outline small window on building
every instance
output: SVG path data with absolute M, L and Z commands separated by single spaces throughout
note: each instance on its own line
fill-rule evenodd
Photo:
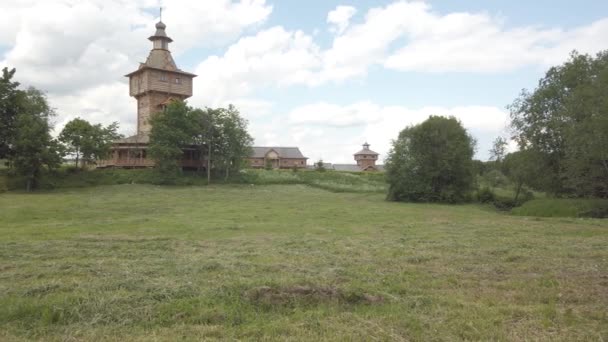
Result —
M 181 84 L 181 79 L 178 77 L 176 77 L 175 80 L 175 84 Z
M 160 81 L 165 81 L 165 82 L 167 81 L 167 77 L 165 73 L 161 73 L 160 76 Z

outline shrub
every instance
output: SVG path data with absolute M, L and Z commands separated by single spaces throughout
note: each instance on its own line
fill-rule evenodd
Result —
M 450 203 L 463 202 L 469 199 L 474 184 L 472 159 L 474 150 L 474 141 L 459 121 L 453 117 L 432 116 L 419 125 L 405 127 L 394 142 L 386 162 L 386 174 L 389 185 L 388 199 L 396 201 L 431 202 L 445 202 Z
M 496 196 L 492 190 L 488 187 L 484 187 L 480 189 L 479 188 L 476 195 L 477 199 L 478 202 L 483 203 L 491 203 L 495 201 Z

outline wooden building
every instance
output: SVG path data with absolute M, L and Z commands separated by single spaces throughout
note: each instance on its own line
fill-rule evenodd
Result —
M 129 79 L 129 94 L 137 100 L 137 134 L 128 138 L 117 140 L 113 145 L 110 158 L 99 163 L 97 167 L 121 167 L 126 168 L 149 167 L 154 166 L 154 161 L 147 157 L 147 149 L 149 141 L 149 134 L 151 129 L 150 120 L 152 114 L 162 111 L 172 100 L 185 100 L 193 95 L 193 79 L 197 75 L 180 70 L 176 65 L 169 49 L 169 45 L 173 40 L 165 33 L 166 25 L 160 20 L 156 25 L 156 32 L 148 38 L 152 43 L 152 48 L 145 62 L 140 64 L 138 69 L 126 75 Z M 184 155 L 182 161 L 182 167 L 194 167 L 202 164 L 194 148 L 184 148 Z
M 274 169 L 282 169 L 303 168 L 307 168 L 307 158 L 301 152 L 298 147 L 252 147 L 252 156 L 247 160 L 251 168 L 266 168 L 267 166 Z
M 359 172 L 364 171 L 384 171 L 384 165 L 376 165 L 379 155 L 377 152 L 370 150 L 370 146 L 367 142 L 363 144 L 363 149 L 353 155 L 356 162 L 356 164 L 335 164 L 323 163 L 328 166 L 323 165 L 327 169 L 339 171 Z
M 153 114 L 161 112 L 172 100 L 185 100 L 193 95 L 193 79 L 196 75 L 179 69 L 176 65 L 169 49 L 169 44 L 173 40 L 165 33 L 166 25 L 160 20 L 156 25 L 156 32 L 148 38 L 152 43 L 152 48 L 145 62 L 140 64 L 138 69 L 126 75 L 129 79 L 129 94 L 137 100 L 137 131 L 136 135 L 115 141 L 112 147 L 110 158 L 98 162 L 98 167 L 140 168 L 153 167 L 155 163 L 148 155 L 149 137 L 151 129 L 150 119 Z M 251 166 L 257 168 L 264 168 L 268 162 L 272 168 L 290 168 L 297 167 L 306 168 L 306 159 L 297 147 L 253 147 L 253 154 L 248 160 Z M 206 168 L 206 158 L 200 156 L 197 146 L 184 146 L 181 164 L 182 168 Z

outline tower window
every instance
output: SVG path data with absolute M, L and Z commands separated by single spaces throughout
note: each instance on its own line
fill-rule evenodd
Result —
M 165 73 L 161 73 L 160 76 L 160 81 L 165 81 L 165 82 L 167 81 L 167 77 Z
M 175 84 L 181 84 L 181 79 L 178 77 L 176 77 L 175 80 Z

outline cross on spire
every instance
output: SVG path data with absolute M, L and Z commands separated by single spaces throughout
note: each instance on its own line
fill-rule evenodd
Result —
M 162 21 L 162 7 L 161 5 L 160 10 L 159 21 Z

